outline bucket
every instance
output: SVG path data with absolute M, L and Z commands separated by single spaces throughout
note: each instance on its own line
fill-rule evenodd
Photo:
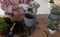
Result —
M 26 26 L 30 27 L 34 25 L 35 23 L 36 18 L 34 17 L 37 17 L 28 13 L 26 13 L 24 17 L 24 19 Z

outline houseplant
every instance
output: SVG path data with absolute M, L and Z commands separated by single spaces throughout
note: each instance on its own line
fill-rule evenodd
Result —
M 6 27 L 10 26 L 5 22 L 4 17 L 0 17 L 0 34 L 2 34 L 6 32 L 8 28 Z
M 56 32 L 57 28 L 57 24 L 53 23 L 52 23 L 48 24 L 47 28 L 48 26 L 48 31 L 50 34 L 54 34 Z
M 55 7 L 51 9 L 51 12 L 48 17 L 50 17 L 48 18 L 54 21 L 59 20 L 60 18 L 60 7 Z
M 55 15 L 60 15 L 60 7 L 56 7 L 52 9 L 51 8 L 51 12 Z

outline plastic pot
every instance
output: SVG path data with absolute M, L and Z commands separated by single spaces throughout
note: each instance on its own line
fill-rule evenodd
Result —
M 49 14 L 48 17 L 50 20 L 55 21 L 59 20 L 59 17 L 60 15 Z
M 32 15 L 28 13 L 26 13 L 24 17 L 24 19 L 26 26 L 30 27 L 34 25 L 36 21 L 34 20 L 36 20 L 36 16 L 34 15 Z

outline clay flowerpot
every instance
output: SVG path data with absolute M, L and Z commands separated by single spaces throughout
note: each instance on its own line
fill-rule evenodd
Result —
M 26 26 L 30 27 L 34 25 L 35 23 L 35 18 L 36 16 L 28 14 L 27 12 L 24 17 L 24 19 Z
M 49 34 L 53 34 L 51 35 L 55 34 L 56 30 L 54 30 L 48 29 Z

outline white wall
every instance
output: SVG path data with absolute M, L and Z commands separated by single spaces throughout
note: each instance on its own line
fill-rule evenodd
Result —
M 50 12 L 50 10 L 48 6 L 48 0 L 34 0 L 40 4 L 40 8 L 38 10 L 37 14 L 49 14 Z M 0 16 L 1 14 L 4 15 L 4 12 L 1 8 L 0 6 Z
M 40 4 L 40 8 L 38 9 L 38 13 L 36 14 L 49 14 L 50 12 L 50 8 L 48 6 L 48 0 L 34 0 L 36 1 Z
M 4 15 L 4 11 L 1 9 L 1 3 L 0 5 L 0 15 Z

